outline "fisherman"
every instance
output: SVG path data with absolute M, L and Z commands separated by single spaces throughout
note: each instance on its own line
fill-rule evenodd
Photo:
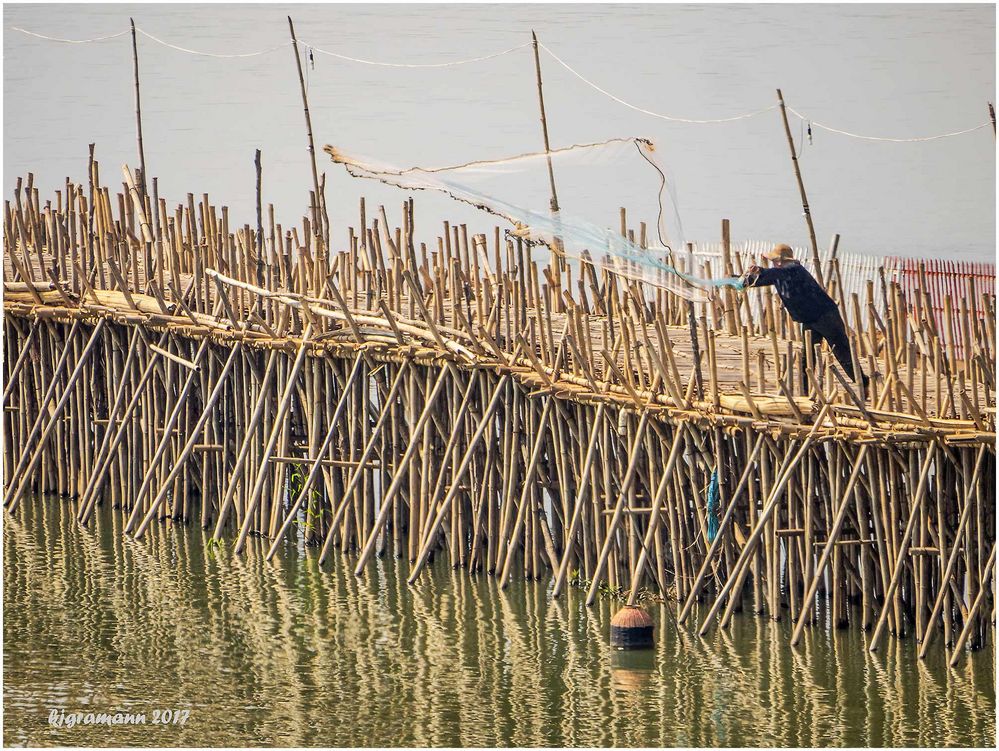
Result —
M 850 346 L 845 326 L 837 305 L 813 277 L 793 256 L 792 248 L 785 244 L 779 244 L 762 256 L 771 262 L 771 267 L 764 269 L 757 265 L 750 266 L 742 278 L 743 287 L 774 286 L 791 318 L 802 325 L 803 331 L 811 331 L 813 347 L 817 347 L 823 339 L 829 344 L 835 357 L 848 376 L 857 383 Z M 868 377 L 862 371 L 860 375 L 866 392 L 869 382 Z M 805 353 L 803 349 L 803 366 L 805 361 Z

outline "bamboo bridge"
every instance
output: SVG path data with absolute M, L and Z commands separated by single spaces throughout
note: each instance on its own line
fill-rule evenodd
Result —
M 485 235 L 445 223 L 431 245 L 418 241 L 411 199 L 394 227 L 383 207 L 371 218 L 364 203 L 343 247 L 333 242 L 321 190 L 299 226 L 284 227 L 259 204 L 252 228 L 193 193 L 173 207 L 124 167 L 123 191 L 113 198 L 92 155 L 88 185 L 71 183 L 43 204 L 30 176 L 4 205 L 4 399 L 5 505 L 10 514 L 42 495 L 59 496 L 86 526 L 102 505 L 122 516 L 124 533 L 141 540 L 152 523 L 198 523 L 240 554 L 249 536 L 265 538 L 268 559 L 296 543 L 316 550 L 321 561 L 363 573 L 374 555 L 406 557 L 412 584 L 431 561 L 497 577 L 503 587 L 514 577 L 553 579 L 554 597 L 575 586 L 590 604 L 605 589 L 632 601 L 663 597 L 681 626 L 703 634 L 743 610 L 794 623 L 792 643 L 819 621 L 870 631 L 866 644 L 874 651 L 886 634 L 918 640 L 922 657 L 936 639 L 954 660 L 995 633 L 995 297 L 972 287 L 937 314 L 926 290 L 909 294 L 882 273 L 859 292 L 843 286 L 835 257 L 822 271 L 849 323 L 856 366 L 873 375 L 868 392 L 845 377 L 827 350 L 815 357 L 769 290 L 726 291 L 697 304 L 615 273 L 608 258 L 572 264 L 497 228 Z M 724 222 L 720 272 L 738 275 L 747 259 L 733 251 Z

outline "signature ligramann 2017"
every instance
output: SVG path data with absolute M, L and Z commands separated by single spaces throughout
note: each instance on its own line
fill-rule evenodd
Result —
M 185 725 L 190 716 L 190 709 L 153 709 L 147 713 L 143 712 L 68 712 L 63 709 L 52 708 L 48 715 L 48 724 L 53 727 L 61 727 L 70 728 L 80 725 L 103 725 L 107 726 L 126 725 Z

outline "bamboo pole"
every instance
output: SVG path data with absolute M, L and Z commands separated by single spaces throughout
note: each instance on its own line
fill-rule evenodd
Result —
M 284 427 L 284 422 L 293 397 L 298 376 L 305 361 L 313 331 L 311 324 L 307 324 L 295 359 L 290 372 L 287 377 L 284 390 L 278 403 L 278 407 L 272 419 L 272 429 L 261 453 L 257 473 L 244 514 L 244 522 L 240 530 L 234 550 L 236 554 L 241 553 L 250 529 L 250 521 L 259 504 L 266 476 L 270 469 L 269 463 L 275 446 Z
M 638 588 L 648 560 L 649 548 L 658 529 L 662 508 L 662 502 L 681 448 L 684 431 L 682 427 L 678 427 L 675 432 L 674 440 L 664 469 L 652 501 L 652 509 L 646 532 L 638 559 L 633 570 L 627 603 L 634 606 L 638 593 Z
M 205 403 L 204 408 L 181 451 L 173 463 L 169 473 L 161 483 L 160 488 L 141 523 L 135 532 L 134 538 L 140 540 L 166 498 L 167 493 L 173 482 L 186 467 L 186 463 L 202 433 L 226 384 L 233 365 L 242 348 L 242 343 L 238 341 L 231 350 L 221 372 L 217 377 L 214 388 Z
M 74 386 L 84 372 L 84 367 L 95 346 L 100 340 L 106 321 L 101 318 L 89 336 L 87 343 L 66 383 L 60 399 L 48 414 L 45 409 L 39 411 L 39 418 L 33 427 L 32 432 L 25 444 L 25 448 L 30 446 L 35 436 L 39 436 L 37 445 L 30 455 L 25 453 L 11 477 L 13 481 L 20 478 L 15 491 L 6 500 L 7 510 L 12 514 L 16 512 L 19 503 L 28 485 L 33 479 L 32 474 L 37 467 L 52 431 L 59 423 L 59 418 L 73 392 Z M 47 404 L 54 396 L 54 388 L 59 381 L 53 377 L 50 391 L 52 396 L 45 399 Z M 42 430 L 41 419 L 47 415 L 49 419 Z M 64 351 L 69 352 L 69 347 Z
M 55 396 L 59 378 L 67 365 L 71 352 L 71 347 L 65 346 L 55 366 L 51 379 L 39 406 L 37 415 L 34 420 L 30 431 L 22 447 L 23 452 L 17 467 L 11 475 L 12 479 L 20 476 L 31 460 L 27 450 L 43 430 L 43 421 L 48 408 Z M 12 507 L 16 509 L 16 495 L 10 498 L 5 498 L 5 505 L 9 512 Z M 76 334 L 79 322 L 75 320 L 67 337 L 67 342 L 72 340 Z
M 295 499 L 291 505 L 265 556 L 265 560 L 270 561 L 276 552 L 277 548 L 298 513 L 304 501 L 309 495 L 322 467 L 323 457 L 327 454 L 338 429 L 342 427 L 340 421 L 357 378 L 360 372 L 360 367 L 363 361 L 363 356 L 358 354 L 355 358 L 349 375 L 342 388 L 341 394 L 329 420 L 326 434 L 311 459 L 309 470 Z
M 328 555 L 331 548 L 335 531 L 337 526 L 343 518 L 347 509 L 347 505 L 364 475 L 364 469 L 376 446 L 379 437 L 389 414 L 386 409 L 380 416 L 364 447 L 356 466 L 344 491 L 342 499 L 331 521 L 319 558 L 320 563 L 324 562 Z M 405 369 L 405 362 L 396 378 L 390 393 L 394 394 L 401 381 L 399 376 Z
M 141 190 L 140 195 L 144 201 L 147 192 L 147 172 L 144 154 L 142 131 L 139 72 L 136 31 L 134 21 L 131 17 L 130 24 L 133 58 L 133 74 L 136 124 L 137 146 L 141 178 L 139 182 Z
M 311 213 L 314 236 L 318 239 L 324 226 L 328 227 L 328 219 L 320 216 L 318 203 L 320 194 L 320 189 L 312 125 L 307 93 L 299 50 L 293 22 L 291 16 L 288 16 L 288 21 L 301 92 L 305 119 L 309 153 L 313 182 L 313 192 L 311 200 Z
M 757 520 L 757 524 L 747 541 L 734 567 L 706 617 L 698 634 L 703 636 L 710 627 L 711 620 L 717 613 L 728 594 L 733 591 L 732 601 L 744 581 L 750 556 L 754 553 L 762 537 L 764 531 L 774 512 L 792 473 L 814 441 L 817 427 L 822 423 L 829 408 L 828 403 L 821 410 L 812 431 L 807 436 L 789 464 L 779 476 Z
M 816 236 L 809 204 L 807 198 L 794 143 L 790 128 L 785 105 L 781 90 L 777 88 L 777 96 L 785 133 L 789 148 L 793 168 L 802 204 L 803 212 L 808 230 L 814 270 L 816 279 L 820 286 L 825 286 L 821 262 L 819 256 Z
M 537 88 L 544 146 L 545 150 L 550 187 L 550 209 L 553 215 L 558 214 L 560 210 L 557 195 L 552 160 L 550 154 L 550 145 L 544 99 L 538 44 L 536 33 L 532 30 L 532 43 L 535 66 Z
M 591 428 L 584 460 L 579 473 L 581 480 L 575 499 L 575 504 L 571 521 L 564 534 L 564 550 L 562 559 L 559 565 L 552 592 L 552 598 L 558 598 L 564 586 L 572 551 L 572 541 L 578 533 L 582 517 L 582 513 L 586 506 L 590 492 L 592 475 L 591 471 L 596 455 L 597 443 L 605 413 L 605 404 L 601 403 L 597 408 Z
M 903 562 L 911 544 L 912 534 L 915 522 L 919 519 L 921 509 L 927 486 L 929 472 L 936 449 L 936 443 L 930 442 L 927 447 L 926 455 L 912 502 L 910 516 L 903 534 L 894 566 L 892 578 L 884 595 L 884 605 L 872 635 L 869 651 L 876 651 L 889 611 L 889 602 L 894 595 L 900 582 L 904 567 Z
M 385 524 L 401 486 L 403 477 L 412 458 L 420 446 L 419 436 L 423 434 L 430 422 L 438 396 L 446 382 L 447 369 L 442 369 L 425 401 L 423 409 L 413 428 L 407 448 L 399 463 L 399 467 L 383 498 L 380 510 L 354 570 L 355 575 L 360 576 L 374 549 L 374 543 L 379 531 Z M 415 500 L 411 498 L 411 504 Z
M 801 610 L 793 631 L 791 639 L 791 647 L 796 646 L 800 639 L 804 626 L 808 619 L 819 582 L 834 551 L 848 511 L 850 507 L 849 503 L 858 480 L 870 445 L 865 443 L 860 449 L 854 461 L 850 477 L 844 490 L 836 512 L 835 518 L 828 533 L 827 541 L 813 575 L 806 584 Z
M 955 644 L 949 664 L 953 669 L 959 662 L 968 639 L 976 622 L 976 617 L 984 601 L 985 596 L 989 592 L 988 585 L 989 580 L 994 576 L 996 555 L 995 544 L 993 542 L 988 559 L 984 567 L 978 593 L 968 612 L 965 624 Z
M 966 488 L 964 503 L 959 520 L 954 532 L 952 549 L 941 575 L 938 593 L 933 605 L 927 624 L 927 631 L 920 648 L 918 658 L 924 660 L 931 642 L 933 634 L 933 628 L 942 608 L 945 597 L 949 591 L 948 584 L 951 580 L 959 554 L 963 548 L 960 542 L 968 524 L 973 505 L 972 500 L 972 495 L 977 485 L 986 451 L 986 446 L 982 445 L 979 449 L 974 469 Z M 938 534 L 943 535 L 943 530 L 939 529 Z
M 195 368 L 189 370 L 183 386 L 163 427 L 163 434 L 159 441 L 151 459 L 146 468 L 141 484 L 132 501 L 132 510 L 124 529 L 126 534 L 130 534 L 138 520 L 142 507 L 141 502 L 151 486 L 162 458 L 171 447 L 172 439 L 172 433 L 180 417 L 189 395 L 197 379 L 197 370 L 208 351 L 209 340 L 205 338 L 200 345 L 194 361 Z
M 427 518 L 430 522 L 424 532 L 422 545 L 411 573 L 407 580 L 407 584 L 413 584 L 426 563 L 429 556 L 434 534 L 446 514 L 450 509 L 459 488 L 459 481 L 465 472 L 481 437 L 499 403 L 499 399 L 510 376 L 504 375 L 499 380 L 496 386 L 492 397 L 475 431 L 469 439 L 468 446 L 457 470 L 453 483 L 444 500 L 440 505 L 435 516 Z
M 629 458 L 623 477 L 612 517 L 596 565 L 586 599 L 586 605 L 591 607 L 596 597 L 597 589 L 609 559 L 611 547 L 614 542 L 614 535 L 621 522 L 629 488 L 633 480 L 641 453 L 638 449 L 643 439 L 649 420 L 649 410 L 643 410 L 628 454 Z

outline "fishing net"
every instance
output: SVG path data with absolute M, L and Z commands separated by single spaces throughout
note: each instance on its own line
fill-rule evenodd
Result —
M 711 279 L 697 275 L 692 254 L 687 250 L 677 206 L 674 183 L 664 165 L 659 162 L 656 146 L 647 139 L 619 138 L 597 143 L 579 144 L 549 152 L 529 153 L 501 159 L 473 161 L 451 166 L 400 168 L 326 146 L 325 151 L 353 177 L 372 179 L 407 190 L 432 190 L 500 217 L 512 225 L 507 234 L 527 240 L 562 258 L 570 266 L 578 267 L 583 261 L 607 268 L 610 272 L 666 289 L 688 300 L 706 300 L 712 290 L 725 286 L 741 288 L 737 278 Z M 656 196 L 657 219 L 653 235 L 645 247 L 614 229 L 594 223 L 563 207 L 585 205 L 607 205 L 609 197 L 634 187 L 634 179 L 648 185 L 648 194 Z M 552 211 L 551 189 L 556 175 L 560 210 Z

